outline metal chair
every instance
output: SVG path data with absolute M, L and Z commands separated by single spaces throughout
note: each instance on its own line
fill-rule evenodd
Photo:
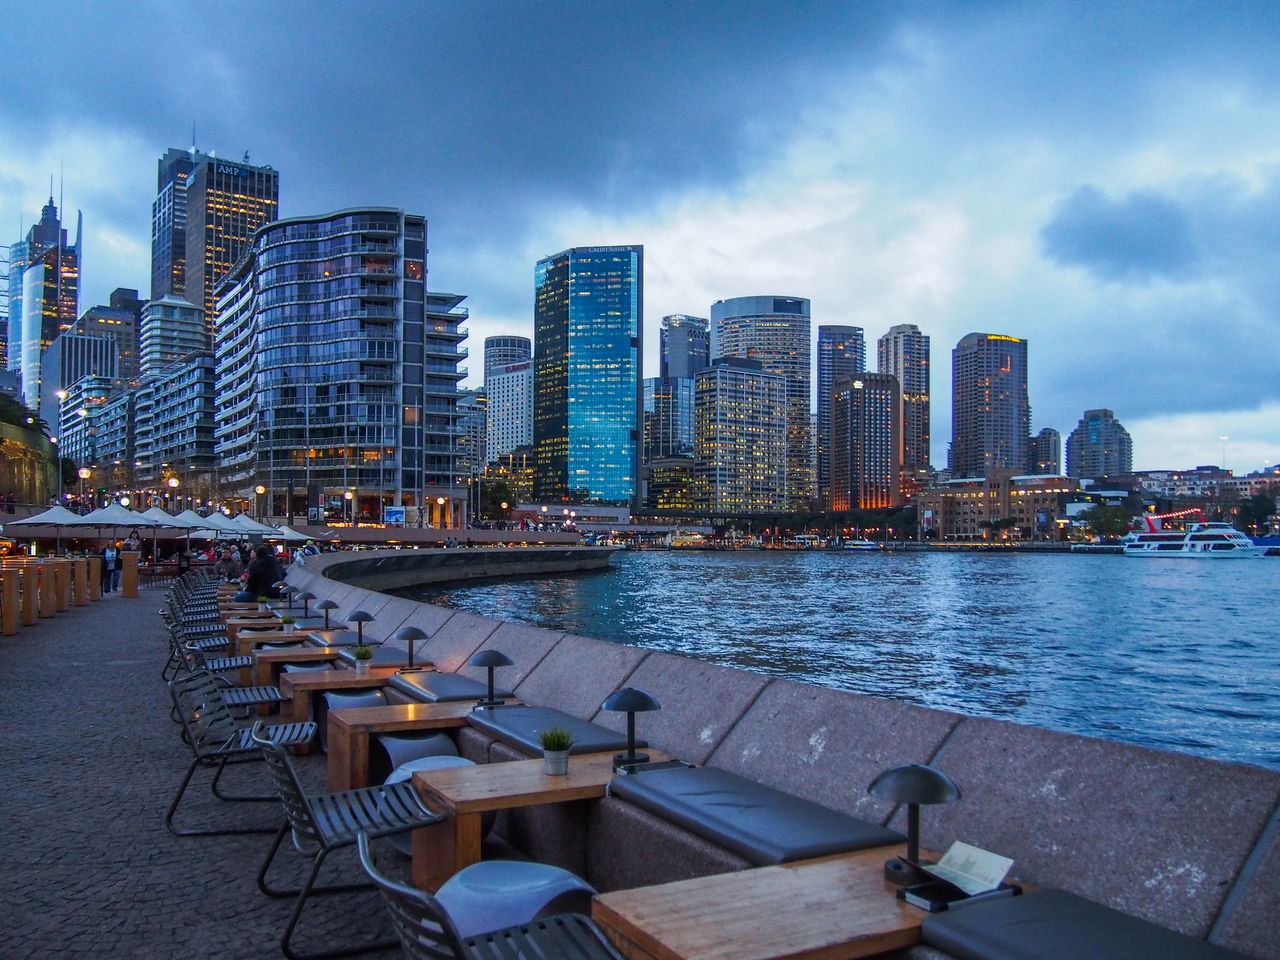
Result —
M 222 688 L 223 699 L 228 706 L 234 708 L 250 707 L 283 703 L 287 700 L 276 685 L 238 686 L 225 678 L 214 675 L 214 682 Z M 188 674 L 199 673 L 215 674 L 218 668 L 206 659 L 202 651 L 190 645 L 180 645 L 180 656 Z M 215 658 L 215 662 L 229 663 L 224 669 L 234 669 L 252 665 L 252 657 L 245 663 L 237 662 L 242 658 Z
M 330 793 L 308 795 L 302 787 L 283 744 L 273 737 L 260 721 L 252 726 L 252 739 L 261 749 L 288 820 L 281 826 L 257 876 L 258 886 L 266 895 L 279 898 L 297 896 L 281 940 L 281 950 L 289 960 L 319 960 L 394 946 L 396 940 L 388 939 L 314 953 L 301 953 L 293 949 L 291 939 L 310 895 L 370 890 L 370 884 L 318 886 L 314 884 L 327 855 L 334 850 L 353 845 L 361 832 L 377 838 L 437 823 L 444 818 L 425 807 L 412 784 L 406 783 Z M 302 888 L 280 889 L 268 885 L 267 875 L 285 836 L 291 831 L 294 848 L 313 862 Z
M 197 767 L 216 767 L 211 784 L 212 793 L 224 802 L 275 801 L 275 796 L 250 796 L 226 794 L 219 789 L 220 779 L 228 763 L 259 760 L 260 753 L 248 730 L 239 727 L 224 697 L 225 691 L 208 672 L 196 672 L 170 682 L 169 688 L 174 710 L 182 725 L 184 737 L 192 752 L 192 760 L 166 812 L 165 823 L 170 832 L 178 836 L 213 836 L 272 832 L 275 828 L 182 829 L 175 826 L 173 819 Z M 315 736 L 315 723 L 306 722 L 274 725 L 266 729 L 284 745 L 300 745 L 308 742 Z
M 508 958 L 554 958 L 558 960 L 623 960 L 589 916 L 578 913 L 564 913 L 535 918 L 500 929 L 468 935 L 460 931 L 450 914 L 445 888 L 436 896 L 392 880 L 378 870 L 371 855 L 368 836 L 361 832 L 358 841 L 359 856 L 363 867 L 383 895 L 405 954 L 411 960 L 504 960 Z M 503 894 L 494 890 L 495 901 Z M 460 871 L 459 877 L 476 867 Z

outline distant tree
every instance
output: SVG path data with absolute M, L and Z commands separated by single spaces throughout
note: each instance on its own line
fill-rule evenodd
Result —
M 1280 493 L 1280 483 L 1269 484 L 1257 493 L 1241 500 L 1236 510 L 1235 521 L 1238 528 L 1245 531 L 1261 527 L 1269 517 L 1276 512 L 1276 501 Z
M 49 438 L 49 429 L 45 421 L 21 402 L 5 394 L 0 394 L 0 422 L 4 422 L 40 432 L 45 438 Z
M 1083 513 L 1082 517 L 1088 525 L 1093 535 L 1103 539 L 1116 538 L 1129 531 L 1131 524 L 1131 512 L 1123 506 L 1110 506 L 1100 504 Z

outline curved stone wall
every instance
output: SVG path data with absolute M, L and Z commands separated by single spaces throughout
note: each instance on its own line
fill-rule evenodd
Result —
M 392 549 L 329 554 L 305 558 L 303 566 L 332 580 L 373 590 L 389 590 L 426 584 L 514 576 L 532 576 L 604 569 L 617 547 L 542 546 L 464 548 Z

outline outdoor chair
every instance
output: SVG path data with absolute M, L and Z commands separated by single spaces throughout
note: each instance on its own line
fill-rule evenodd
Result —
M 297 897 L 281 939 L 281 951 L 291 960 L 318 960 L 391 947 L 397 942 L 391 938 L 314 953 L 304 953 L 294 950 L 291 939 L 310 895 L 349 892 L 371 889 L 370 883 L 316 886 L 316 879 L 329 852 L 354 844 L 362 832 L 374 837 L 387 836 L 440 822 L 443 817 L 427 809 L 410 783 L 309 795 L 302 787 L 285 746 L 259 721 L 252 726 L 252 740 L 259 746 L 271 774 L 287 818 L 281 826 L 258 873 L 257 884 L 264 894 L 275 898 Z M 306 880 L 299 889 L 279 889 L 268 884 L 267 875 L 286 834 L 291 832 L 294 849 L 312 861 Z
M 227 764 L 259 760 L 260 753 L 247 728 L 240 728 L 224 698 L 225 691 L 208 672 L 196 672 L 170 682 L 169 689 L 175 711 L 183 728 L 184 740 L 192 750 L 192 760 L 166 812 L 165 821 L 170 832 L 178 836 L 210 836 L 274 832 L 274 828 L 183 829 L 176 826 L 173 820 L 197 767 L 215 767 L 215 772 L 211 784 L 211 792 L 221 800 L 232 802 L 274 801 L 276 796 L 250 796 L 227 794 L 220 789 L 219 782 Z M 295 746 L 309 743 L 315 734 L 315 723 L 275 724 L 265 729 L 282 745 Z
M 540 865 L 495 861 L 467 867 L 444 884 L 435 896 L 388 878 L 377 869 L 370 850 L 369 837 L 361 833 L 357 842 L 362 865 L 384 897 L 405 954 L 411 960 L 503 960 L 509 958 L 572 960 L 622 960 L 590 917 L 575 911 L 538 915 L 557 906 L 563 898 L 559 893 L 547 898 L 544 890 L 540 907 L 532 886 L 520 888 L 521 896 L 513 897 L 509 877 L 493 877 L 495 884 L 485 891 L 478 876 L 488 868 L 529 868 L 568 873 Z M 466 931 L 455 911 L 462 906 L 468 920 L 484 917 L 508 924 L 500 929 Z M 455 894 L 450 888 L 458 880 L 473 887 L 454 904 Z M 512 912 L 532 912 L 527 919 L 511 921 Z M 589 904 L 590 888 L 579 880 L 581 886 Z M 475 908 L 483 904 L 489 908 L 478 914 Z
M 276 685 L 239 686 L 227 679 L 216 675 L 215 668 L 204 656 L 203 652 L 190 645 L 180 646 L 181 661 L 188 674 L 207 673 L 213 676 L 214 682 L 221 688 L 223 701 L 231 708 L 244 708 L 283 703 L 287 700 Z M 214 658 L 214 663 L 220 662 L 232 664 L 225 669 L 232 669 L 253 664 L 251 657 L 248 664 L 238 664 L 239 658 Z

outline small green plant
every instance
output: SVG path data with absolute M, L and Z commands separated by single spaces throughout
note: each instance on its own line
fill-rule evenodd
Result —
M 287 626 L 292 625 L 296 623 L 296 617 L 289 615 L 285 615 L 280 618 L 282 624 Z
M 567 729 L 560 727 L 551 727 L 541 732 L 539 736 L 540 744 L 545 751 L 552 752 L 561 752 L 569 750 L 575 743 L 573 736 Z
M 267 604 L 271 598 L 265 595 L 259 595 L 257 598 L 257 603 L 262 604 Z
M 370 661 L 373 656 L 373 651 L 372 647 L 366 644 L 359 644 L 353 648 L 352 653 L 356 660 L 361 661 Z

